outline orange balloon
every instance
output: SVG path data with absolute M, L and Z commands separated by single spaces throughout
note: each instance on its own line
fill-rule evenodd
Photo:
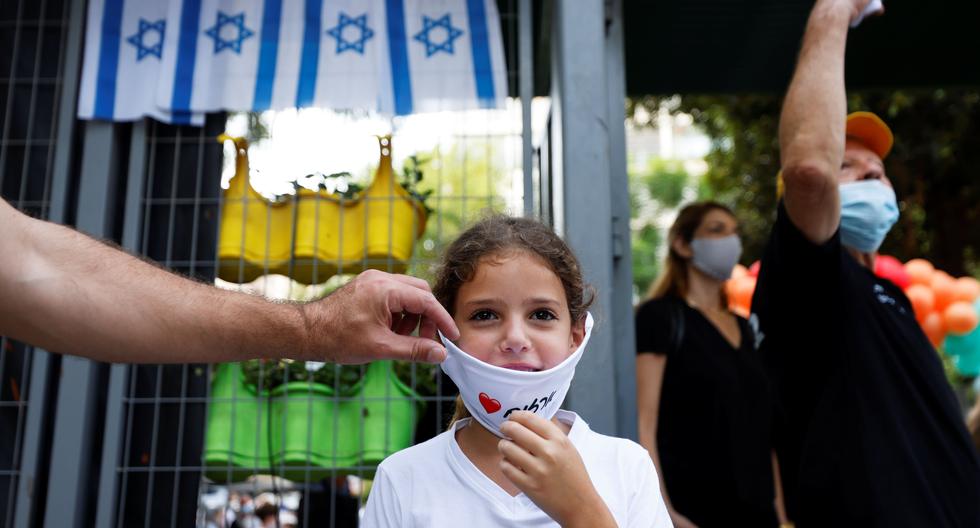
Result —
M 942 342 L 946 333 L 942 316 L 937 312 L 930 312 L 924 319 L 921 325 L 924 332 L 934 346 L 938 347 Z
M 917 319 L 921 321 L 934 309 L 935 301 L 935 295 L 930 287 L 920 284 L 912 284 L 905 292 L 911 303 Z
M 943 312 L 943 320 L 946 330 L 951 333 L 959 335 L 963 335 L 972 331 L 978 325 L 978 317 L 977 312 L 971 304 L 966 302 L 961 301 L 950 304 Z
M 935 310 L 941 312 L 952 303 L 956 301 L 957 283 L 953 278 L 946 273 L 938 270 L 932 276 L 931 287 L 935 296 Z
M 957 301 L 963 301 L 969 303 L 974 302 L 980 295 L 980 281 L 972 277 L 961 277 L 956 280 L 956 293 L 955 297 Z
M 904 264 L 905 269 L 910 279 L 913 284 L 920 284 L 929 285 L 934 271 L 934 266 L 929 262 L 924 259 L 913 259 Z
M 734 281 L 731 291 L 731 299 L 737 307 L 743 308 L 750 312 L 752 296 L 757 282 L 757 278 L 746 276 Z

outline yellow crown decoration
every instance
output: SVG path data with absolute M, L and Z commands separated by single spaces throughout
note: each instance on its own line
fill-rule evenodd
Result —
M 248 143 L 246 139 L 222 134 L 218 141 L 233 141 L 236 149 L 236 165 L 235 174 L 223 196 L 218 252 L 219 265 L 218 276 L 227 282 L 245 283 L 267 274 L 286 275 L 303 284 L 321 283 L 338 273 L 357 273 L 370 268 L 399 273 L 404 272 L 411 257 L 415 240 L 423 234 L 427 217 L 425 206 L 395 180 L 392 167 L 390 136 L 379 137 L 380 160 L 373 182 L 354 199 L 343 198 L 331 193 L 301 188 L 287 200 L 274 202 L 266 199 L 252 188 L 249 181 Z

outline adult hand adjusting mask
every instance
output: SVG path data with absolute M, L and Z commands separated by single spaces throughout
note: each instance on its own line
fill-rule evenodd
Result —
M 594 322 L 591 314 L 586 314 L 585 335 L 576 351 L 555 367 L 537 372 L 520 371 L 498 367 L 482 361 L 463 351 L 440 333 L 440 337 L 447 350 L 447 356 L 441 365 L 442 370 L 452 379 L 459 389 L 464 404 L 474 419 L 497 436 L 504 438 L 499 427 L 513 411 L 524 410 L 532 412 L 548 420 L 552 418 L 560 407 L 567 393 L 577 365 L 589 340 Z
M 872 253 L 878 249 L 886 236 L 899 217 L 896 196 L 893 189 L 879 180 L 866 180 L 839 185 L 841 208 L 841 240 L 844 245 L 865 253 Z

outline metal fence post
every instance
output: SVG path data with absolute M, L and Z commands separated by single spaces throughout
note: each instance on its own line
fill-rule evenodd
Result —
M 519 9 L 519 52 L 518 56 L 519 70 L 518 78 L 519 82 L 519 95 L 522 108 L 522 164 L 524 197 L 523 202 L 524 207 L 523 212 L 524 216 L 529 217 L 533 216 L 536 209 L 533 179 L 533 167 L 532 120 L 531 107 L 533 96 L 533 52 L 532 48 L 533 32 L 533 0 L 520 0 Z
M 122 449 L 122 440 L 125 424 L 123 400 L 131 366 L 123 364 L 113 364 L 110 368 L 108 388 L 106 399 L 106 419 L 103 440 L 95 526 L 107 528 L 113 526 L 118 510 L 118 474 L 117 469 Z M 130 253 L 137 254 L 140 237 L 142 206 L 145 184 L 146 142 L 146 120 L 134 124 L 131 137 L 127 188 L 122 239 L 122 246 Z
M 632 367 L 632 324 L 628 226 L 629 210 L 626 192 L 624 115 L 625 89 L 622 59 L 621 6 L 616 2 L 608 5 L 601 0 L 589 0 L 573 4 L 555 1 L 552 77 L 553 166 L 555 190 L 555 225 L 573 247 L 582 263 L 587 279 L 597 290 L 594 312 L 598 321 L 587 354 L 583 357 L 570 393 L 569 404 L 599 432 L 634 437 L 635 398 Z
M 56 141 L 52 174 L 51 198 L 48 220 L 62 224 L 67 220 L 68 192 L 76 122 L 75 113 L 79 82 L 85 12 L 85 2 L 81 0 L 70 1 L 66 42 L 62 43 L 61 84 L 58 99 Z M 45 496 L 38 488 L 39 477 L 48 454 L 41 451 L 48 433 L 47 414 L 50 405 L 48 401 L 50 372 L 57 364 L 52 354 L 40 348 L 34 348 L 30 378 L 29 401 L 24 430 L 24 449 L 21 461 L 21 477 L 18 482 L 14 527 L 21 528 L 38 525 L 39 521 L 34 516 L 42 510 L 42 505 L 36 502 L 37 498 Z
M 105 375 L 105 366 L 94 361 L 71 356 L 64 356 L 56 401 L 51 462 L 51 474 L 58 477 L 49 479 L 45 519 L 46 527 L 86 526 L 91 524 L 92 512 L 88 503 L 89 491 L 94 484 L 92 472 L 98 470 L 91 455 L 97 447 L 97 439 L 101 436 L 97 406 Z M 111 234 L 111 224 L 113 217 L 119 135 L 118 126 L 110 123 L 86 122 L 76 228 L 96 237 L 105 237 Z
M 630 203 L 626 162 L 625 115 L 625 76 L 623 22 L 623 0 L 606 0 L 607 16 L 605 54 L 609 133 L 610 191 L 613 252 L 611 289 L 613 298 L 609 311 L 609 327 L 613 334 L 615 355 L 614 359 L 615 371 L 618 436 L 637 440 L 634 312 L 632 307 L 633 287 L 630 228 Z

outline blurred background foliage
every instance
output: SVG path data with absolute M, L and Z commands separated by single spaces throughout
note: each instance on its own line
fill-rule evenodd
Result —
M 663 228 L 664 218 L 671 210 L 675 209 L 684 201 L 686 189 L 692 185 L 692 178 L 686 171 L 681 162 L 655 158 L 650 161 L 647 171 L 629 174 L 631 215 L 633 279 L 637 295 L 644 296 L 652 283 L 659 274 L 661 266 L 661 245 L 666 239 L 666 232 Z
M 954 88 L 911 91 L 868 91 L 849 95 L 849 111 L 868 110 L 877 113 L 891 126 L 896 138 L 895 148 L 886 160 L 886 170 L 897 190 L 902 216 L 880 250 L 903 261 L 922 256 L 953 276 L 980 274 L 980 91 Z M 663 107 L 673 114 L 686 112 L 710 139 L 711 148 L 705 159 L 708 169 L 700 181 L 691 182 L 699 199 L 715 199 L 734 207 L 740 219 L 745 251 L 742 261 L 746 265 L 761 257 L 776 210 L 776 174 L 779 169 L 778 121 L 782 95 L 748 94 L 744 95 L 691 95 L 663 97 L 651 96 L 628 101 L 626 114 L 633 119 L 640 109 L 653 116 Z M 634 224 L 634 274 L 641 293 L 659 269 L 655 256 L 665 232 Z M 631 175 L 631 197 L 652 196 L 665 207 L 675 206 L 677 174 L 665 166 L 653 166 L 647 174 Z

